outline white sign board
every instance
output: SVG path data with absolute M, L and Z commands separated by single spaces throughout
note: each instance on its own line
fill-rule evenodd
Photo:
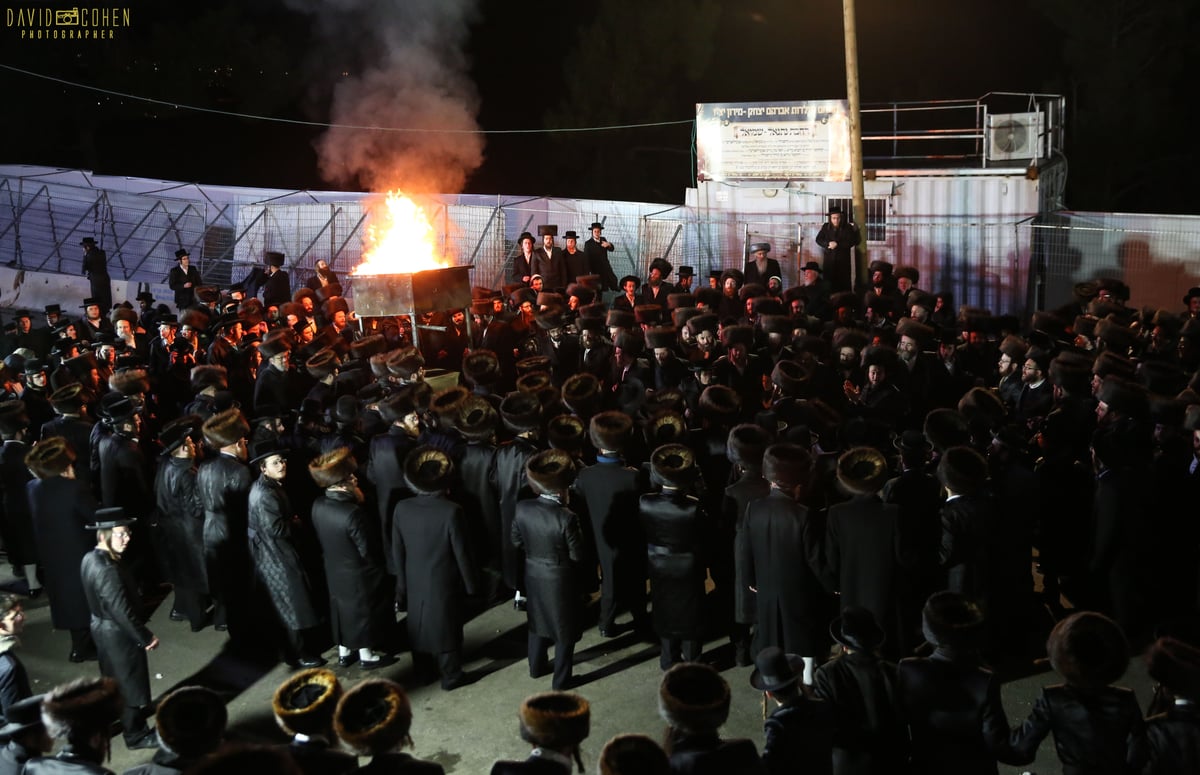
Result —
M 697 103 L 697 167 L 699 180 L 805 180 L 844 181 L 849 179 L 850 169 L 848 104 L 844 99 L 800 102 Z

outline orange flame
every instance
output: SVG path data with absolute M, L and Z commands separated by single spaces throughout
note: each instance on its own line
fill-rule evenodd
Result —
M 388 192 L 383 207 L 372 208 L 371 221 L 368 225 L 362 262 L 351 271 L 352 276 L 364 275 L 409 273 L 449 266 L 450 262 L 439 255 L 434 231 L 426 215 L 412 199 L 398 192 Z

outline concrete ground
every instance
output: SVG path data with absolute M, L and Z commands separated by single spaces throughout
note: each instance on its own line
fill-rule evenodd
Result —
M 413 701 L 415 756 L 439 762 L 448 773 L 486 773 L 496 758 L 524 758 L 529 748 L 517 735 L 517 708 L 524 696 L 549 689 L 550 678 L 530 679 L 525 661 L 525 616 L 506 602 L 478 613 L 465 628 L 465 667 L 477 680 L 448 694 L 436 684 L 421 685 L 413 680 L 410 654 L 404 652 L 393 666 L 369 674 L 356 667 L 336 668 L 336 649 L 325 652 L 346 688 L 370 675 L 382 675 L 405 684 Z M 200 682 L 228 697 L 231 739 L 259 742 L 286 742 L 272 720 L 270 696 L 289 671 L 282 663 L 265 670 L 233 660 L 222 652 L 228 637 L 210 628 L 192 634 L 187 623 L 169 621 L 170 595 L 151 618 L 150 626 L 162 643 L 149 657 L 152 686 L 156 698 L 176 686 Z M 603 640 L 591 626 L 577 646 L 575 670 L 579 691 L 592 705 L 591 735 L 582 748 L 588 772 L 596 772 L 595 760 L 604 742 L 620 732 L 641 732 L 660 740 L 665 727 L 657 714 L 657 689 L 661 675 L 656 645 L 637 641 L 632 634 Z M 77 677 L 99 674 L 97 663 L 68 663 L 69 634 L 52 630 L 45 597 L 26 601 L 27 623 L 19 653 L 30 674 L 36 693 Z M 701 659 L 717 665 L 734 691 L 730 720 L 721 732 L 727 737 L 746 737 L 762 743 L 762 695 L 749 686 L 750 667 L 735 667 L 727 639 L 712 637 Z M 1032 662 L 1021 670 L 1026 675 L 1005 682 L 1002 695 L 1011 725 L 1025 719 L 1042 686 L 1059 681 L 1046 663 Z M 1044 775 L 1062 772 L 1050 740 L 1046 740 L 1033 766 L 1018 768 L 1001 766 L 1000 773 L 1033 772 Z M 117 772 L 150 759 L 151 751 L 128 751 L 117 735 L 109 767 Z M 1150 699 L 1151 684 L 1139 657 L 1134 659 L 1123 682 L 1136 690 L 1143 708 Z M 24 590 L 23 581 L 0 578 L 0 589 Z

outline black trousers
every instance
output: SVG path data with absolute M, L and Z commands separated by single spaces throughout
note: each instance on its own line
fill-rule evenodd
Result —
M 699 659 L 702 649 L 702 642 L 698 640 L 688 640 L 677 638 L 661 638 L 660 668 L 667 670 L 673 665 L 682 661 L 694 662 Z
M 574 640 L 565 642 L 543 637 L 530 632 L 528 638 L 528 661 L 531 677 L 538 678 L 549 672 L 550 662 L 547 651 L 552 643 L 555 648 L 552 687 L 555 691 L 567 689 L 573 672 Z
M 414 667 L 419 674 L 432 675 L 435 670 L 440 677 L 443 689 L 457 685 L 463 676 L 461 649 L 456 649 L 434 655 L 422 652 L 413 652 Z

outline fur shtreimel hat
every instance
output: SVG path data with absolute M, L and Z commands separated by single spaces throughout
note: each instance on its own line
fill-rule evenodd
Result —
M 660 684 L 659 695 L 659 714 L 671 727 L 689 734 L 700 734 L 711 733 L 719 729 L 727 720 L 730 708 L 731 695 L 728 683 L 715 669 L 705 663 L 678 663 L 665 673 Z
M 628 414 L 615 410 L 600 413 L 592 417 L 589 426 L 589 436 L 592 444 L 597 451 L 605 451 L 622 452 L 630 441 L 633 425 L 633 420 Z
M 561 399 L 564 405 L 573 412 L 584 417 L 589 416 L 599 403 L 601 385 L 599 379 L 594 375 L 588 372 L 581 372 L 571 376 L 563 382 L 561 390 Z
M 368 359 L 374 356 L 385 352 L 387 348 L 387 342 L 385 337 L 381 334 L 374 334 L 376 335 L 367 336 L 350 344 L 350 358 L 355 360 Z
M 566 451 L 573 454 L 577 454 L 582 450 L 588 429 L 580 418 L 572 414 L 561 414 L 551 417 L 548 421 L 546 427 L 546 438 L 552 448 Z
M 342 689 L 336 675 L 329 669 L 315 668 L 296 672 L 283 682 L 274 693 L 272 707 L 277 723 L 288 734 L 299 734 L 328 736 L 332 730 L 333 718 L 337 704 L 342 695 Z
M 407 347 L 396 351 L 388 361 L 387 365 L 391 374 L 401 379 L 412 379 L 425 364 L 424 357 L 416 347 Z
M 234 444 L 240 439 L 248 437 L 250 433 L 250 426 L 238 408 L 232 408 L 215 414 L 205 421 L 201 429 L 205 439 L 209 445 L 217 449 Z
M 43 700 L 41 712 L 46 731 L 53 738 L 81 738 L 96 733 L 108 734 L 109 726 L 120 717 L 124 706 L 124 702 L 116 681 L 111 678 L 81 678 L 56 687 L 46 694 Z
M 448 488 L 454 467 L 450 457 L 443 451 L 431 446 L 425 445 L 413 449 L 406 457 L 404 463 L 404 478 L 409 487 L 418 494 L 429 495 L 440 493 Z
M 127 396 L 149 392 L 150 386 L 146 370 L 138 368 L 129 368 L 111 375 L 108 381 L 110 389 Z
M 514 432 L 518 433 L 531 431 L 539 429 L 541 425 L 541 403 L 535 394 L 516 391 L 505 396 L 499 408 L 500 414 L 506 426 Z
M 1054 627 L 1047 642 L 1047 651 L 1051 664 L 1064 678 L 1068 684 L 1083 688 L 1101 688 L 1119 679 L 1126 671 L 1130 657 L 1129 645 L 1121 629 L 1114 621 L 1100 613 L 1085 611 L 1066 617 Z
M 809 481 L 813 471 L 814 461 L 811 452 L 801 445 L 790 443 L 771 444 L 765 451 L 762 464 L 764 478 L 784 490 L 789 491 Z
M 798 397 L 812 376 L 812 370 L 804 364 L 794 360 L 780 360 L 775 366 L 771 375 L 771 380 L 780 390 L 785 397 Z
M 347 481 L 356 471 L 357 465 L 349 447 L 339 447 L 312 460 L 308 465 L 308 469 L 313 480 L 319 488 L 327 488 Z
M 988 474 L 987 461 L 982 455 L 970 447 L 963 445 L 952 447 L 944 451 L 937 468 L 938 479 L 948 490 L 957 495 L 972 496 L 980 493 L 986 485 Z
M 198 686 L 185 686 L 171 692 L 161 699 L 156 709 L 156 726 L 159 738 L 164 747 L 186 759 L 195 759 L 217 749 L 221 743 L 227 721 L 227 709 L 220 696 L 210 689 Z
M 228 389 L 228 377 L 226 367 L 218 365 L 198 365 L 193 367 L 190 373 L 190 382 L 193 392 L 198 393 L 212 386 L 219 390 Z
M 573 461 L 569 453 L 559 449 L 548 449 L 533 455 L 526 463 L 525 469 L 528 481 L 535 494 L 554 494 L 563 492 L 569 488 L 575 477 L 575 469 Z
M 727 439 L 727 454 L 730 461 L 746 470 L 761 471 L 763 455 L 771 441 L 771 436 L 765 428 L 753 423 L 743 423 L 732 428 Z
M 667 775 L 670 771 L 668 757 L 659 744 L 647 736 L 639 734 L 622 734 L 614 737 L 606 743 L 601 752 L 598 762 L 600 775 Z
M 360 755 L 371 756 L 392 751 L 403 744 L 412 744 L 409 736 L 413 715 L 409 698 L 400 684 L 384 679 L 370 679 L 361 682 L 346 692 L 338 703 L 334 717 L 334 728 L 338 738 Z
M 851 495 L 872 495 L 879 491 L 890 475 L 886 459 L 881 452 L 871 447 L 862 446 L 853 448 L 843 453 L 837 461 L 836 470 L 837 482 Z
M 949 447 L 968 444 L 970 440 L 970 429 L 965 417 L 956 410 L 947 408 L 939 408 L 930 411 L 926 416 L 923 426 L 924 434 L 937 451 L 943 451 Z
M 465 387 L 460 385 L 454 385 L 434 394 L 431 398 L 429 404 L 429 409 L 439 416 L 453 417 L 457 413 L 465 399 L 470 395 L 470 391 Z
M 697 474 L 697 470 L 694 452 L 688 446 L 678 443 L 668 443 L 656 448 L 651 455 L 651 468 L 653 477 L 666 486 L 675 487 L 684 487 L 691 483 Z
M 1163 637 L 1152 644 L 1145 657 L 1150 676 L 1177 696 L 1193 700 L 1200 699 L 1200 649 L 1182 641 L 1171 637 Z
M 686 420 L 678 410 L 665 409 L 654 414 L 646 421 L 643 427 L 643 435 L 649 447 L 653 448 L 682 439 L 687 435 L 687 427 Z
M 54 436 L 39 442 L 26 454 L 25 465 L 35 477 L 42 480 L 62 475 L 74 461 L 76 457 L 75 453 L 65 438 Z
M 722 343 L 728 348 L 739 344 L 752 349 L 754 342 L 754 328 L 748 325 L 733 325 L 722 329 L 721 334 Z
M 979 645 L 979 639 L 983 633 L 984 616 L 981 609 L 977 604 L 954 592 L 942 591 L 930 596 L 923 607 L 922 616 L 922 629 L 925 639 L 933 645 L 960 648 L 972 648 Z
M 499 418 L 497 411 L 489 401 L 481 396 L 471 395 L 465 399 L 461 405 L 455 418 L 455 426 L 459 433 L 469 441 L 480 441 L 490 439 L 494 434 Z
M 464 378 L 472 385 L 490 386 L 500 379 L 501 372 L 499 359 L 495 352 L 485 349 L 471 351 L 463 357 L 462 370 Z
M 730 387 L 723 385 L 709 385 L 701 394 L 698 405 L 702 415 L 711 421 L 720 422 L 729 422 L 736 417 L 741 408 L 741 399 L 737 392 Z
M 572 693 L 553 691 L 532 695 L 522 702 L 519 710 L 520 734 L 523 739 L 534 745 L 555 749 L 573 748 L 587 738 L 590 732 L 590 704 L 582 696 Z

